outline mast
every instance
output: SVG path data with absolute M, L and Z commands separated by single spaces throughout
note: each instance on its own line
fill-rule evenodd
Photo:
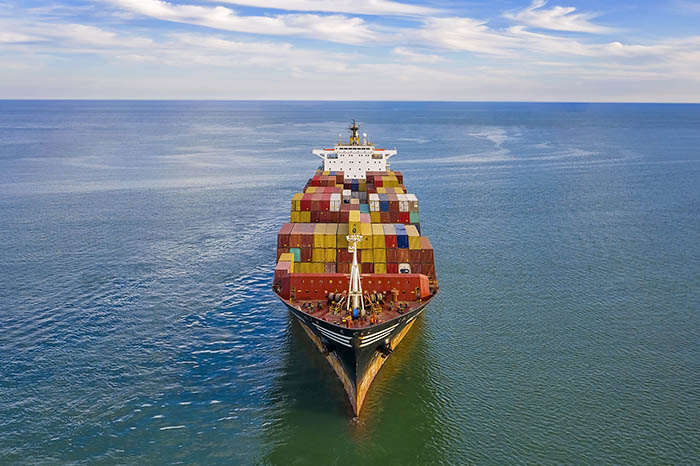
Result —
M 348 128 L 351 132 L 350 142 L 349 140 L 350 145 L 360 145 L 359 131 L 359 127 L 356 122 L 357 121 L 353 120 L 352 125 Z
M 353 258 L 350 276 L 348 294 L 347 309 L 350 314 L 355 317 L 354 311 L 357 310 L 359 316 L 365 317 L 365 313 L 359 267 L 357 260 L 357 243 L 363 240 L 363 236 L 356 233 L 356 229 L 353 225 L 352 233 L 347 236 L 348 244 L 348 251 L 353 254 Z

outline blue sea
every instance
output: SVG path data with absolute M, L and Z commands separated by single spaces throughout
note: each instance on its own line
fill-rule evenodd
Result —
M 490 465 L 692 465 L 700 462 L 700 105 L 346 102 L 0 101 L 0 464 L 31 464 Z M 406 185 L 421 201 L 422 232 L 434 243 L 440 293 L 378 374 L 359 419 L 353 419 L 342 385 L 270 289 L 278 230 L 289 218 L 290 200 L 320 164 L 310 149 L 331 146 L 354 118 L 378 147 L 398 148 L 391 167 L 404 173 Z

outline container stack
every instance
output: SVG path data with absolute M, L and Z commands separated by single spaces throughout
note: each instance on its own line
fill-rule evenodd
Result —
M 295 194 L 291 202 L 291 222 L 283 225 L 278 235 L 277 254 L 278 262 L 275 271 L 275 284 L 286 274 L 349 274 L 353 256 L 348 251 L 347 235 L 353 232 L 361 234 L 364 238 L 358 245 L 357 258 L 363 274 L 383 274 L 402 273 L 423 274 L 435 280 L 434 252 L 429 239 L 420 235 L 419 202 L 414 194 L 406 193 L 401 172 L 367 172 L 367 180 L 345 180 L 342 172 L 316 172 L 305 187 L 304 192 Z
M 432 279 L 435 279 L 434 255 L 433 248 L 428 238 L 420 236 L 414 225 L 392 224 L 375 224 L 361 219 L 345 224 L 298 224 L 286 223 L 281 229 L 278 235 L 277 255 L 279 263 L 289 262 L 288 273 L 349 273 L 353 255 L 348 252 L 347 235 L 354 229 L 362 234 L 364 238 L 358 245 L 357 257 L 363 274 L 401 273 L 401 267 L 413 273 L 421 273 Z

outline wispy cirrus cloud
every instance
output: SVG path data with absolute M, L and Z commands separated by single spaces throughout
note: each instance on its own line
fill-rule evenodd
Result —
M 222 6 L 206 6 L 186 4 L 175 4 L 160 0 L 108 0 L 111 4 L 137 14 L 161 20 L 203 26 L 215 29 L 255 34 L 292 36 L 314 38 L 337 42 L 353 44 L 363 43 L 376 39 L 377 35 L 361 18 L 351 18 L 341 15 L 289 14 L 270 16 L 247 16 L 239 15 L 232 9 Z
M 5 43 L 5 44 L 18 43 L 28 42 L 36 40 L 38 38 L 33 36 L 22 33 L 14 32 L 5 30 L 5 31 L 0 32 L 0 44 Z
M 403 47 L 395 47 L 392 52 L 396 56 L 404 61 L 416 63 L 437 63 L 445 61 L 445 59 L 439 55 L 435 54 L 430 54 L 420 53 L 410 49 Z
M 593 33 L 607 33 L 614 32 L 616 29 L 598 25 L 592 23 L 591 20 L 599 16 L 597 13 L 576 13 L 577 8 L 573 7 L 552 6 L 552 8 L 544 9 L 547 4 L 547 0 L 534 0 L 527 8 L 517 11 L 513 11 L 504 13 L 504 17 L 528 26 L 543 29 L 562 31 Z
M 466 51 L 481 54 L 504 56 L 512 55 L 514 50 L 523 45 L 521 40 L 506 32 L 494 30 L 488 26 L 486 21 L 462 17 L 449 17 L 445 18 L 430 18 L 426 19 L 423 27 L 415 33 L 415 37 L 427 45 L 455 51 Z
M 225 3 L 238 5 L 294 11 L 334 12 L 361 15 L 414 16 L 424 16 L 438 14 L 439 10 L 429 7 L 386 0 L 289 0 L 282 2 L 275 0 L 221 0 Z

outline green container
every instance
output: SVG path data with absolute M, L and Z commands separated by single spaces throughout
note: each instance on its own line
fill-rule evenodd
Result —
M 419 212 L 410 212 L 410 223 L 413 224 L 419 224 L 420 222 L 420 217 Z
M 289 251 L 291 253 L 294 255 L 294 262 L 301 262 L 301 249 L 299 248 L 290 248 Z

